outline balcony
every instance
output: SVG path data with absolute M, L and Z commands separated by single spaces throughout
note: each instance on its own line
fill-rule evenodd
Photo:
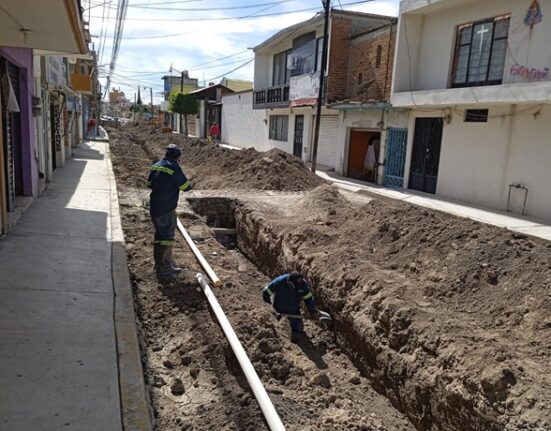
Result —
M 253 109 L 285 108 L 289 106 L 289 85 L 286 84 L 267 88 L 259 90 L 255 90 L 253 96 Z

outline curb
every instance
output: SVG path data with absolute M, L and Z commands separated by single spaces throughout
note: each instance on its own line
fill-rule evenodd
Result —
M 118 197 L 108 140 L 105 155 L 108 168 L 111 196 L 110 225 L 111 229 L 112 253 L 111 259 L 113 288 L 114 292 L 114 320 L 118 358 L 119 391 L 122 427 L 126 431 L 153 431 L 152 418 L 149 398 L 144 379 L 140 346 L 137 329 L 134 302 L 126 252 L 126 246 L 120 217 Z

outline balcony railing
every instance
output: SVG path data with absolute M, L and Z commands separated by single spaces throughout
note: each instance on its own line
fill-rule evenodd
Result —
M 281 85 L 272 87 L 259 90 L 255 90 L 253 96 L 253 109 L 263 109 L 272 108 L 285 107 L 289 106 L 289 85 Z

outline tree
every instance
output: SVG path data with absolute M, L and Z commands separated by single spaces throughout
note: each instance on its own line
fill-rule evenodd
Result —
M 187 120 L 188 115 L 196 115 L 198 112 L 198 104 L 196 99 L 191 95 L 177 92 L 171 94 L 169 100 L 169 108 L 171 112 L 179 114 L 184 116 L 184 121 L 185 127 L 183 128 L 185 137 L 189 136 L 188 135 Z M 180 117 L 180 130 L 182 130 L 182 117 Z

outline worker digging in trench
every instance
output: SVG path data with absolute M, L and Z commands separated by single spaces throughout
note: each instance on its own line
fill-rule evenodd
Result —
M 299 272 L 294 271 L 290 273 L 281 275 L 274 279 L 263 289 L 262 293 L 264 302 L 271 304 L 278 315 L 278 317 L 287 316 L 291 327 L 291 341 L 296 343 L 305 336 L 303 320 L 301 316 L 300 303 L 304 301 L 312 318 L 316 317 L 320 314 L 316 307 L 313 295 L 311 291 L 309 281 Z
M 192 188 L 184 173 L 178 163 L 182 152 L 176 144 L 169 144 L 166 148 L 165 157 L 153 165 L 152 164 L 146 185 L 151 189 L 150 200 L 150 215 L 155 228 L 154 247 L 154 253 L 155 269 L 159 277 L 163 279 L 175 279 L 181 274 L 182 269 L 176 266 L 172 256 L 172 250 L 175 240 L 175 233 L 177 222 L 176 210 L 180 191 L 190 191 Z

